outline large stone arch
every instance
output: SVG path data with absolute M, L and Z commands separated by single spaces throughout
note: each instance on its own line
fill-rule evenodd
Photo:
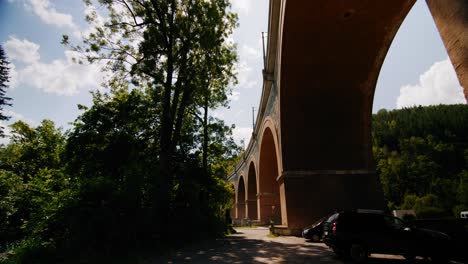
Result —
M 283 22 L 281 46 L 280 86 L 279 84 L 281 135 L 281 142 L 283 158 L 284 171 L 317 170 L 373 170 L 370 132 L 373 94 L 381 66 L 392 41 L 401 23 L 416 0 L 374 1 L 334 1 L 320 0 L 318 1 L 287 1 L 283 10 Z
M 247 198 L 246 202 L 247 210 L 246 208 L 247 213 L 247 217 L 251 220 L 257 220 L 258 218 L 258 201 L 257 197 L 258 189 L 257 179 L 258 181 L 256 167 L 254 161 L 252 161 L 254 160 L 250 161 L 248 166 L 247 187 Z
M 284 195 L 281 191 L 281 186 L 278 180 L 280 173 L 278 150 L 276 142 L 275 143 L 276 131 L 272 124 L 264 124 L 259 145 L 260 149 L 259 156 L 258 197 L 259 219 L 261 223 L 269 223 L 272 219 L 275 224 L 285 224 L 285 220 L 282 216 L 284 215 L 285 203 Z
M 280 177 L 287 202 L 287 221 L 290 229 L 297 229 L 335 209 L 360 208 L 377 208 L 383 206 L 383 198 L 378 186 L 372 154 L 371 123 L 373 98 L 378 76 L 388 50 L 402 22 L 416 0 L 371 1 L 351 0 L 329 1 L 325 0 L 309 1 L 281 1 L 271 0 L 270 10 L 281 9 L 280 17 L 270 20 L 270 28 L 278 31 L 276 81 L 278 89 L 280 157 L 282 170 Z M 463 0 L 427 0 L 430 9 L 465 93 L 468 98 L 468 11 L 468 3 Z M 337 195 L 327 196 L 330 192 Z
M 246 207 L 245 203 L 246 199 L 246 188 L 244 178 L 244 176 L 240 176 L 237 184 L 236 193 L 236 209 L 237 209 L 236 213 L 236 217 L 239 221 L 240 220 L 244 219 L 246 216 Z
M 285 171 L 294 171 L 307 169 L 320 170 L 363 170 L 372 171 L 374 167 L 371 138 L 371 122 L 373 98 L 377 80 L 384 60 L 395 35 L 416 0 L 372 1 L 351 0 L 331 1 L 324 0 L 312 1 L 272 1 L 271 4 L 281 5 L 280 29 L 277 77 L 279 88 L 279 102 L 281 130 L 281 142 L 283 167 Z M 426 0 L 438 28 L 465 93 L 468 99 L 468 27 L 468 3 L 463 0 Z
M 268 116 L 266 117 L 265 117 L 260 129 L 261 133 L 260 133 L 258 142 L 259 142 L 258 146 L 256 147 L 261 148 L 261 143 L 263 140 L 265 133 L 266 128 L 267 129 L 271 129 L 269 130 L 272 131 L 273 138 L 273 142 L 275 147 L 276 156 L 278 157 L 277 162 L 277 166 L 278 172 L 282 172 L 283 170 L 281 155 L 281 148 L 279 131 L 275 122 L 274 119 L 269 116 Z M 257 160 L 260 160 L 260 155 L 259 153 L 259 159 Z

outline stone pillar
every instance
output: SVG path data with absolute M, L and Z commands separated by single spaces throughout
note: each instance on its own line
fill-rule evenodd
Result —
M 259 207 L 260 212 L 259 213 L 259 217 L 260 223 L 265 224 L 269 224 L 272 219 L 276 225 L 280 225 L 282 223 L 281 218 L 281 212 L 280 197 L 279 193 L 259 193 L 258 196 L 260 206 Z
M 251 220 L 256 220 L 258 219 L 257 208 L 257 199 L 248 199 L 250 200 L 246 200 L 247 210 L 247 218 L 249 218 Z
M 427 3 L 448 53 L 461 85 L 464 89 L 465 98 L 468 100 L 468 1 L 464 0 L 426 0 Z
M 371 171 L 358 170 L 350 171 L 333 171 L 294 171 L 284 172 L 280 180 L 284 186 L 286 209 L 287 207 L 287 226 L 291 234 L 296 235 L 300 235 L 302 228 L 312 223 L 322 217 L 329 215 L 335 211 L 354 209 L 384 209 L 384 204 L 382 192 L 376 175 Z

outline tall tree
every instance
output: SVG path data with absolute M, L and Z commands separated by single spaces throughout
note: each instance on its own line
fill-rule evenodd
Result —
M 5 96 L 7 87 L 8 89 L 9 75 L 9 63 L 7 60 L 6 55 L 4 51 L 2 46 L 0 44 L 0 121 L 10 120 L 10 117 L 5 115 L 4 112 L 4 105 L 10 106 L 12 105 L 8 102 L 12 99 L 10 98 Z M 5 137 L 4 130 L 4 129 L 1 125 L 0 128 L 0 137 Z
M 226 0 L 213 0 L 207 1 L 187 0 L 100 0 L 98 2 L 107 9 L 110 19 L 104 22 L 95 9 L 89 8 L 88 21 L 96 25 L 95 30 L 84 39 L 85 47 L 74 47 L 77 51 L 81 51 L 89 62 L 105 61 L 107 69 L 114 74 L 110 82 L 111 86 L 117 87 L 124 83 L 132 82 L 134 88 L 146 89 L 151 95 L 154 106 L 158 111 L 158 154 L 159 161 L 158 174 L 155 178 L 155 206 L 158 213 L 169 212 L 170 192 L 175 170 L 174 157 L 179 146 L 184 125 L 188 120 L 188 111 L 203 108 L 209 96 L 212 105 L 217 90 L 224 94 L 227 86 L 211 84 L 211 79 L 224 84 L 222 75 L 232 76 L 232 65 L 236 58 L 233 45 L 227 41 L 232 32 L 237 20 L 236 15 L 230 12 L 230 2 Z M 91 1 L 85 0 L 86 4 L 91 8 Z M 68 37 L 64 36 L 63 42 L 68 43 Z M 218 97 L 222 100 L 226 100 L 226 95 Z M 164 220 L 168 218 L 162 214 L 160 219 Z M 202 97 L 206 100 L 197 100 Z

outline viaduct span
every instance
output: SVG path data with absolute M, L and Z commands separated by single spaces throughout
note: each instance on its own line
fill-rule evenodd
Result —
M 283 233 L 297 234 L 301 228 L 335 209 L 366 208 L 384 208 L 383 196 L 380 190 L 372 156 L 371 121 L 373 98 L 379 72 L 391 43 L 401 24 L 416 0 L 377 1 L 373 0 L 270 0 L 269 11 L 268 40 L 265 60 L 263 90 L 256 125 L 250 142 L 240 163 L 228 178 L 235 190 L 235 205 L 231 213 L 232 218 L 239 220 L 248 219 L 266 223 L 273 219 Z M 426 0 L 465 94 L 468 99 L 468 0 Z

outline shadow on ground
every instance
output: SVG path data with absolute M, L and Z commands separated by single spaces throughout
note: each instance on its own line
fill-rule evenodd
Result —
M 155 258 L 150 263 L 209 263 L 213 262 L 220 263 L 352 263 L 349 261 L 344 261 L 336 257 L 335 254 L 322 243 L 307 243 L 301 238 L 294 238 L 290 241 L 280 238 L 266 239 L 260 235 L 252 238 L 252 234 L 245 234 L 243 229 L 240 233 L 223 238 L 209 241 L 188 247 L 182 249 L 169 256 Z M 371 257 L 368 263 L 374 264 L 393 263 L 409 263 L 403 259 L 390 259 L 383 257 Z M 430 263 L 423 260 L 417 260 L 412 263 Z

